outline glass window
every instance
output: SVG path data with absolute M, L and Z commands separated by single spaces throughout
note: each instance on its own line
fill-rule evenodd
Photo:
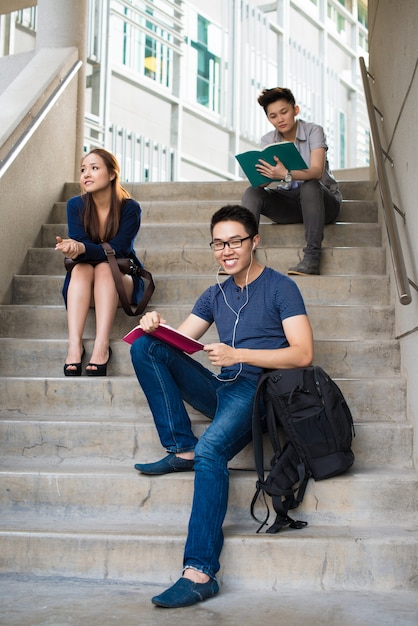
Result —
M 340 160 L 339 167 L 344 169 L 346 162 L 346 126 L 345 113 L 340 111 L 340 125 L 339 123 L 340 129 Z
M 113 10 L 111 14 L 112 46 L 112 54 L 116 60 L 131 69 L 171 89 L 173 79 L 172 75 L 173 59 L 175 52 L 180 52 L 180 19 L 170 13 L 169 6 L 158 0 L 136 0 L 131 6 L 114 0 L 112 6 Z
M 359 3 L 358 6 L 358 22 L 364 26 L 366 28 L 368 28 L 368 13 L 367 6 L 363 5 Z
M 24 9 L 17 11 L 17 15 L 16 24 L 20 25 L 33 31 L 36 31 L 37 27 L 37 7 L 30 8 Z
M 366 165 L 370 165 L 370 157 L 369 153 L 370 139 L 370 131 L 367 129 L 365 129 L 365 163 Z
M 342 13 L 339 12 L 337 8 L 333 6 L 329 1 L 327 4 L 327 15 L 329 19 L 333 21 L 336 26 L 337 30 L 340 34 L 345 31 L 346 21 Z M 340 4 L 341 4 L 347 7 L 346 0 L 339 0 Z
M 220 108 L 220 69 L 221 63 L 218 54 L 220 50 L 220 30 L 202 16 L 197 14 L 197 29 L 195 32 L 195 37 L 190 40 L 193 63 L 196 74 L 196 101 L 200 104 L 209 108 L 215 112 L 219 112 Z

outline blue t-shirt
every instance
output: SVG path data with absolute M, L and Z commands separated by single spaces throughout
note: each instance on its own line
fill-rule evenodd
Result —
M 306 314 L 303 298 L 295 282 L 288 277 L 270 268 L 265 267 L 257 279 L 248 285 L 248 298 L 246 288 L 242 289 L 236 285 L 232 277 L 228 278 L 221 286 L 215 285 L 208 288 L 198 299 L 191 312 L 211 324 L 215 322 L 220 342 L 236 348 L 259 349 L 275 349 L 289 346 L 282 325 L 283 320 L 290 317 Z M 262 369 L 251 365 L 243 364 L 241 375 L 255 380 Z M 221 373 L 222 378 L 229 379 L 233 378 L 239 370 L 239 364 L 228 367 L 223 367 Z

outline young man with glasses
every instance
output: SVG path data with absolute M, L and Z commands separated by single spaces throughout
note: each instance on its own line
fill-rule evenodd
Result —
M 189 356 L 154 337 L 152 333 L 164 320 L 157 311 L 145 313 L 139 324 L 146 333 L 131 346 L 132 360 L 136 374 L 150 406 L 161 442 L 168 455 L 154 463 L 139 463 L 134 466 L 142 474 L 155 475 L 195 470 L 194 495 L 183 562 L 183 576 L 171 587 L 151 600 L 155 605 L 167 608 L 188 606 L 213 596 L 219 591 L 216 575 L 220 567 L 219 559 L 223 544 L 222 527 L 227 508 L 229 483 L 228 462 L 251 441 L 253 403 L 259 374 L 264 369 L 288 368 L 309 366 L 313 357 L 313 341 L 311 328 L 299 289 L 291 279 L 270 268 L 264 267 L 255 259 L 254 252 L 260 241 L 256 219 L 250 211 L 239 205 L 224 206 L 213 215 L 211 223 L 211 246 L 218 264 L 230 275 L 225 281 L 208 288 L 197 300 L 191 313 L 179 327 L 178 331 L 199 340 L 214 322 L 217 329 L 220 341 L 203 346 L 210 364 L 219 374 L 208 369 Z M 188 403 L 212 421 L 199 440 L 194 434 L 184 402 Z

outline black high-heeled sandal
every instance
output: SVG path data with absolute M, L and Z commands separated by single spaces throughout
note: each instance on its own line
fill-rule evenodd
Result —
M 109 362 L 112 355 L 112 350 L 110 346 L 109 347 L 109 353 L 108 360 L 103 364 L 98 364 L 90 362 L 88 363 L 86 367 L 86 374 L 89 376 L 106 376 L 107 372 L 107 366 Z M 96 368 L 97 369 L 87 369 L 88 366 L 92 366 Z
M 83 346 L 83 349 L 81 357 L 81 361 L 77 363 L 68 363 L 70 364 L 65 363 L 63 368 L 64 374 L 65 376 L 70 377 L 81 376 L 82 370 L 82 361 L 85 355 L 85 349 Z M 76 368 L 74 369 L 68 369 L 70 368 Z

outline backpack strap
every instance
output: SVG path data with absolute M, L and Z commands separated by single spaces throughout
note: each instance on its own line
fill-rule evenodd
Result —
M 278 514 L 275 521 L 266 531 L 266 533 L 271 534 L 275 534 L 279 532 L 283 528 L 287 526 L 292 529 L 301 529 L 307 526 L 309 524 L 305 521 L 299 520 L 294 520 L 287 515 L 282 516 Z
M 259 377 L 254 400 L 252 422 L 253 448 L 255 467 L 258 478 L 256 482 L 256 491 L 252 500 L 250 509 L 253 519 L 260 523 L 254 512 L 255 506 L 261 492 L 262 493 L 264 502 L 266 509 L 266 517 L 257 531 L 257 534 L 267 523 L 270 515 L 270 511 L 265 497 L 265 493 L 261 486 L 264 484 L 264 457 L 263 436 L 262 417 L 260 407 L 260 403 L 264 386 L 270 372 L 266 372 Z
M 267 429 L 274 449 L 274 456 L 272 460 L 272 470 L 265 481 L 262 417 L 260 409 L 260 400 L 267 385 L 270 376 L 274 376 L 274 372 L 268 371 L 260 375 L 255 395 L 252 421 L 254 460 L 258 479 L 256 485 L 256 491 L 251 503 L 251 516 L 260 523 L 254 512 L 255 506 L 261 492 L 267 512 L 265 518 L 256 532 L 259 533 L 263 527 L 267 525 L 270 514 L 270 510 L 265 497 L 265 492 L 271 496 L 274 508 L 277 514 L 275 522 L 266 532 L 272 534 L 276 533 L 284 527 L 288 526 L 293 529 L 299 529 L 306 526 L 307 522 L 292 519 L 287 515 L 287 511 L 292 508 L 296 508 L 302 502 L 309 477 L 306 472 L 304 462 L 300 462 L 297 467 L 299 484 L 297 488 L 283 489 L 274 486 L 271 479 L 275 477 L 275 467 L 278 472 L 278 466 L 274 466 L 274 461 L 284 453 L 281 447 L 278 433 L 277 424 L 271 402 L 265 402 L 266 418 Z M 281 404 L 281 410 L 285 412 L 286 406 Z
M 267 428 L 273 447 L 275 454 L 272 460 L 272 464 L 283 452 L 281 447 L 277 425 L 279 421 L 285 429 L 286 433 L 298 456 L 298 460 L 293 459 L 294 463 L 297 467 L 298 477 L 298 487 L 294 489 L 282 492 L 287 504 L 286 509 L 286 513 L 289 508 L 296 508 L 302 502 L 310 475 L 305 462 L 305 454 L 302 448 L 299 444 L 298 440 L 289 411 L 288 406 L 283 398 L 279 395 L 275 395 L 275 401 L 280 410 L 280 420 L 277 419 L 274 408 L 271 401 L 266 402 L 266 416 Z M 294 392 L 303 387 L 303 372 L 296 370 L 292 370 L 292 376 L 296 373 L 302 377 L 301 381 L 293 382 L 294 386 L 290 391 L 289 396 L 289 404 L 291 403 Z M 271 372 L 273 385 L 277 383 L 277 377 L 275 372 Z M 275 478 L 275 469 L 274 466 L 271 472 L 271 477 Z M 268 382 L 266 378 L 265 386 L 268 387 Z M 276 472 L 280 471 L 276 464 Z M 274 492 L 269 495 L 275 496 Z M 283 372 L 281 372 L 281 377 L 283 376 Z
M 264 461 L 263 438 L 263 431 L 261 423 L 260 399 L 262 396 L 263 387 L 267 377 L 267 374 L 261 374 L 259 378 L 254 398 L 253 417 L 252 423 L 254 456 L 255 467 L 257 474 L 259 480 L 264 480 Z
M 270 373 L 266 372 L 260 375 L 258 382 L 254 399 L 252 422 L 253 445 L 255 466 L 257 474 L 259 480 L 264 481 L 264 462 L 263 437 L 262 418 L 260 408 L 260 401 L 265 383 Z

